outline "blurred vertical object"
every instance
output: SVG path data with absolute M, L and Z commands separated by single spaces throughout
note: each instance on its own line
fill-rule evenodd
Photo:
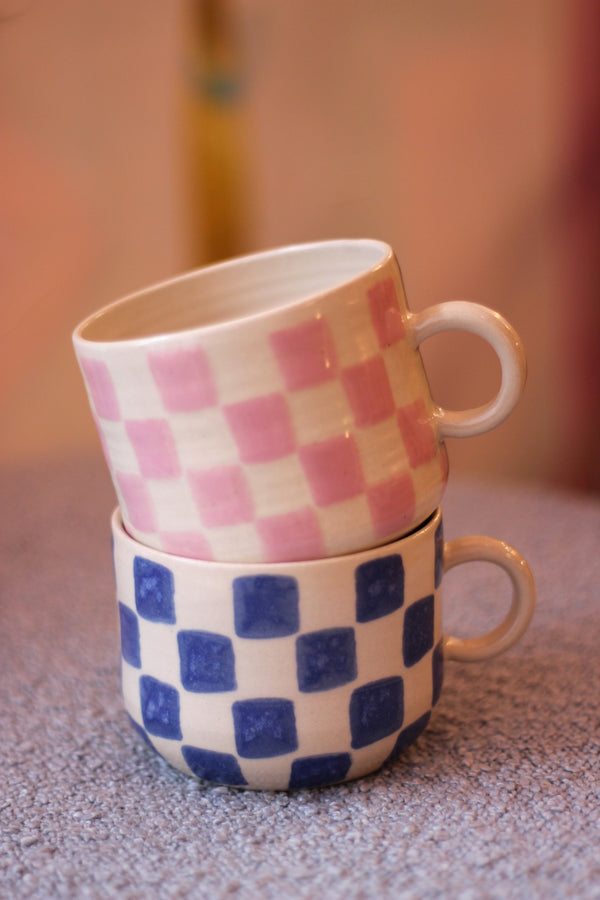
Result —
M 194 265 L 216 261 L 239 254 L 248 248 L 249 210 L 247 167 L 248 143 L 246 133 L 244 109 L 245 80 L 240 38 L 233 6 L 226 0 L 189 0 L 185 33 L 185 76 L 184 121 L 185 162 L 189 188 L 190 263 Z
M 563 389 L 564 427 L 568 435 L 555 480 L 581 490 L 600 491 L 600 68 L 600 4 L 578 0 L 571 8 L 571 27 L 566 46 L 569 96 L 570 100 L 565 128 L 566 162 L 561 191 L 558 195 L 555 216 L 562 256 L 562 292 L 564 299 L 562 314 L 562 335 L 566 350 L 562 354 L 567 375 Z

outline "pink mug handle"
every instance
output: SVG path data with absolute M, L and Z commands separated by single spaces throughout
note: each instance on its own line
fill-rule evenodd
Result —
M 449 411 L 437 406 L 434 413 L 438 426 L 440 437 L 469 437 L 484 433 L 498 426 L 513 410 L 523 391 L 526 378 L 526 360 L 521 340 L 510 324 L 498 313 L 484 306 L 466 301 L 447 301 L 427 308 L 421 312 L 408 314 L 417 347 L 428 337 L 441 332 L 454 329 L 466 331 L 484 338 L 492 347 L 499 358 L 501 369 L 501 386 L 495 397 L 483 406 L 462 411 Z

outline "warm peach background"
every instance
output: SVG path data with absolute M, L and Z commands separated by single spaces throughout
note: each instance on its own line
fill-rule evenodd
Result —
M 600 488 L 598 335 L 600 287 L 599 244 L 599 6 L 592 0 L 461 0 L 236 0 L 228 7 L 235 27 L 230 62 L 244 87 L 238 102 L 207 116 L 196 93 L 190 93 L 191 31 L 188 2 L 173 0 L 0 0 L 0 462 L 100 450 L 70 343 L 70 332 L 81 318 L 115 297 L 208 259 L 216 221 L 224 210 L 232 228 L 233 252 L 322 237 L 373 236 L 390 241 L 398 253 L 413 310 L 447 298 L 469 298 L 494 307 L 508 317 L 523 337 L 531 369 L 526 395 L 510 420 L 489 436 L 448 443 L 452 471 L 535 479 L 594 489 Z M 448 336 L 431 339 L 424 351 L 435 399 L 456 406 L 481 403 L 495 388 L 498 369 L 488 349 L 475 339 Z M 228 186 L 205 154 L 207 139 L 217 134 L 217 158 L 235 168 L 238 181 Z M 202 178 L 210 165 L 212 191 L 202 190 Z M 191 206 L 198 211 L 199 228 L 192 230 Z

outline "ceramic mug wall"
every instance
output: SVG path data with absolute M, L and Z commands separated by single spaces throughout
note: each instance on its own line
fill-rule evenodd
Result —
M 444 544 L 440 509 L 420 529 L 389 545 L 329 559 L 268 565 L 207 562 L 172 556 L 140 545 L 126 533 L 118 509 L 113 515 L 112 528 L 122 656 L 121 673 L 124 702 L 132 722 L 150 746 L 178 770 L 218 783 L 258 789 L 284 789 L 317 786 L 356 778 L 374 770 L 406 748 L 426 726 L 441 692 L 445 659 L 482 660 L 507 650 L 525 631 L 534 609 L 535 591 L 530 569 L 515 549 L 488 537 L 466 537 Z M 490 633 L 470 640 L 443 635 L 440 587 L 444 570 L 470 560 L 487 560 L 504 568 L 514 584 L 513 603 L 504 621 Z
M 403 535 L 426 519 L 439 504 L 447 477 L 446 437 L 468 437 L 496 427 L 514 408 L 524 385 L 525 362 L 519 337 L 502 317 L 485 307 L 461 301 L 442 303 L 415 314 L 407 308 L 399 266 L 390 246 L 375 240 L 347 240 L 286 247 L 201 269 L 135 294 L 99 311 L 75 329 L 74 344 L 127 529 L 144 544 L 194 558 L 249 562 L 309 559 L 356 551 Z M 497 397 L 479 409 L 451 413 L 434 405 L 418 348 L 430 334 L 456 328 L 476 333 L 491 343 L 501 361 L 502 381 Z

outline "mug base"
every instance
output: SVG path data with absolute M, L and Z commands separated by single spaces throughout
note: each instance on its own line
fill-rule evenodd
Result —
M 127 712 L 130 724 L 147 746 L 179 772 L 212 784 L 245 790 L 286 791 L 327 787 L 356 780 L 374 773 L 387 763 L 396 760 L 419 738 L 428 725 L 431 715 L 431 709 L 409 725 L 373 745 L 349 752 L 325 752 L 306 757 L 298 757 L 291 762 L 283 763 L 268 759 L 240 761 L 231 755 L 184 746 L 177 749 L 164 746 L 164 742 L 152 736 Z

